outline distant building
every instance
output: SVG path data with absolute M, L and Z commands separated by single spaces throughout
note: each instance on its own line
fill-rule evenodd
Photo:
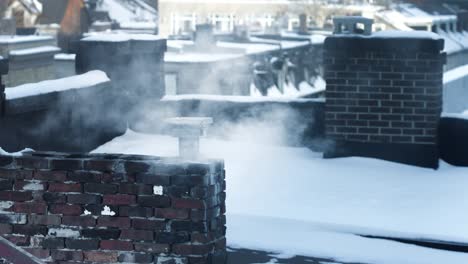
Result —
M 247 25 L 251 28 L 261 30 L 274 26 L 276 21 L 280 21 L 280 19 L 288 10 L 289 1 L 285 0 L 220 0 L 216 1 L 208 0 L 201 1 L 199 0 L 159 0 L 159 11 L 160 15 L 159 24 L 159 28 L 160 34 L 164 36 L 186 34 L 193 32 L 197 24 L 209 22 L 215 26 L 215 30 L 219 32 L 230 32 L 234 30 L 235 25 Z
M 16 27 L 19 28 L 34 27 L 38 19 L 42 13 L 42 4 L 37 0 L 1 0 L 7 2 L 6 8 L 3 15 L 7 18 L 15 18 L 16 22 Z M 3 4 L 3 8 L 5 8 L 5 4 Z

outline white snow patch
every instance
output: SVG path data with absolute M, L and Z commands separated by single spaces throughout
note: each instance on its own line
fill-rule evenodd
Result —
M 411 31 L 389 30 L 385 31 L 381 31 L 373 33 L 369 38 L 377 37 L 378 38 L 406 38 L 415 39 L 413 38 L 420 39 L 426 39 L 439 40 L 443 38 L 439 35 L 435 33 L 427 31 L 419 31 L 417 30 Z
M 29 183 L 23 186 L 23 190 L 38 191 L 44 190 L 44 186 L 40 181 L 34 180 Z
M 105 206 L 102 212 L 101 211 L 101 215 L 114 216 L 117 214 L 115 212 L 111 210 L 109 206 Z
M 76 54 L 70 54 L 62 53 L 58 53 L 60 54 L 56 54 L 54 57 L 55 60 L 75 60 L 76 58 Z
M 439 170 L 426 169 L 367 158 L 348 158 L 324 160 L 321 153 L 316 153 L 304 148 L 283 147 L 244 141 L 226 141 L 201 138 L 201 152 L 203 156 L 224 159 L 227 173 L 228 242 L 229 246 L 264 250 L 292 255 L 304 255 L 349 262 L 392 264 L 468 263 L 468 254 L 436 250 L 393 242 L 359 237 L 353 234 L 360 234 L 418 239 L 427 239 L 468 243 L 468 232 L 466 225 L 468 218 L 468 194 L 465 187 L 468 183 L 468 168 L 455 167 L 442 163 Z M 129 131 L 124 135 L 115 139 L 93 151 L 99 153 L 121 153 L 163 156 L 178 156 L 177 139 L 165 136 L 141 134 Z M 252 130 L 245 132 L 253 136 L 260 134 Z
M 0 155 L 8 156 L 12 156 L 17 157 L 23 156 L 23 153 L 26 152 L 31 152 L 35 150 L 29 148 L 25 148 L 25 149 L 18 152 L 13 152 L 11 153 L 7 152 L 0 147 Z
M 451 70 L 444 73 L 443 78 L 443 83 L 446 84 L 468 76 L 468 63 L 467 65 L 461 66 Z
M 80 236 L 80 232 L 79 231 L 65 228 L 49 228 L 48 235 L 50 236 L 68 238 L 75 238 Z
M 450 118 L 454 118 L 468 120 L 468 112 L 466 111 L 462 113 L 444 113 L 443 112 L 442 117 Z
M 45 41 L 49 40 L 52 41 L 54 40 L 53 37 L 49 36 L 38 36 L 34 35 L 26 36 L 17 36 L 19 35 L 12 36 L 4 35 L 0 35 L 0 44 L 10 44 L 19 43 L 30 42 L 41 41 Z
M 9 52 L 9 55 L 12 56 L 21 56 L 37 54 L 42 53 L 56 53 L 60 51 L 60 49 L 56 47 L 52 46 L 40 46 L 42 47 L 31 48 L 27 49 L 15 50 Z
M 90 87 L 102 83 L 109 82 L 110 80 L 104 72 L 97 70 L 80 75 L 77 75 L 65 78 L 54 80 L 44 81 L 36 83 L 26 84 L 18 86 L 5 89 L 6 99 L 8 100 L 49 93 Z
M 156 195 L 161 195 L 165 194 L 163 192 L 163 186 L 154 186 L 153 189 L 153 193 Z
M 91 215 L 91 212 L 85 209 L 83 214 L 86 215 Z
M 161 40 L 162 38 L 156 35 L 146 34 L 137 34 L 115 33 L 104 33 L 101 32 L 97 33 L 93 33 L 87 34 L 87 36 L 80 41 L 104 42 L 124 42 L 132 40 L 143 41 L 154 41 Z
M 0 212 L 4 212 L 4 210 L 9 209 L 13 206 L 14 202 L 10 201 L 0 201 Z

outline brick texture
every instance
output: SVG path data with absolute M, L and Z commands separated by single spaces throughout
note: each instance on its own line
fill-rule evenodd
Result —
M 28 153 L 21 157 L 0 156 L 0 199 L 11 202 L 12 206 L 0 214 L 1 229 L 6 238 L 19 246 L 23 247 L 32 254 L 50 263 L 147 263 L 155 261 L 166 263 L 224 263 L 226 253 L 225 240 L 225 174 L 222 161 L 213 161 L 197 163 L 175 162 L 166 163 L 163 159 L 154 157 L 115 155 L 83 155 L 79 158 L 72 158 L 66 153 Z M 154 195 L 153 189 L 163 189 Z
M 326 123 L 326 134 L 328 138 L 337 141 L 394 144 L 429 145 L 436 146 L 438 139 L 437 130 L 442 109 L 443 67 L 446 61 L 446 54 L 441 52 L 442 46 L 439 40 L 397 39 L 390 40 L 375 38 L 344 37 L 334 36 L 327 39 L 325 46 L 325 52 L 326 106 L 325 115 Z

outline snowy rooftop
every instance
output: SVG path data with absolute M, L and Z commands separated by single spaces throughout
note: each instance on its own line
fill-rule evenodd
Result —
M 468 209 L 468 168 L 457 168 L 443 163 L 439 170 L 425 169 L 368 158 L 348 158 L 325 160 L 321 158 L 321 154 L 306 149 L 281 146 L 271 143 L 280 141 L 281 133 L 268 127 L 240 125 L 229 128 L 232 133 L 228 140 L 201 139 L 201 152 L 204 156 L 224 159 L 227 173 L 228 246 L 263 250 L 289 255 L 301 255 L 328 258 L 352 263 L 413 264 L 468 263 L 468 254 L 426 248 L 377 239 L 369 239 L 355 234 L 422 239 L 430 239 L 468 243 L 467 215 Z M 129 131 L 126 134 L 98 148 L 95 152 L 114 153 L 145 154 L 161 156 L 177 156 L 177 139 L 168 136 L 141 134 Z
M 96 85 L 102 83 L 109 82 L 110 80 L 104 72 L 96 70 L 83 74 L 56 80 L 44 81 L 38 83 L 26 84 L 15 87 L 5 89 L 6 99 L 9 100 L 38 95 L 69 90 L 84 88 Z
M 86 35 L 86 37 L 82 39 L 82 41 L 103 42 L 124 42 L 132 40 L 145 41 L 149 41 L 162 40 L 163 38 L 159 36 L 155 35 L 147 34 L 130 34 L 120 33 L 116 34 L 112 33 L 105 34 L 101 33 L 91 33 Z
M 198 53 L 192 52 L 188 53 L 166 52 L 165 55 L 165 62 L 180 63 L 200 63 L 215 62 L 225 60 L 238 59 L 244 56 L 241 54 L 214 53 Z
M 110 18 L 120 23 L 124 23 L 147 22 L 154 23 L 158 20 L 158 16 L 157 11 L 142 0 L 127 1 L 123 0 L 104 0 L 99 2 L 98 9 L 104 11 L 108 11 Z
M 60 51 L 60 48 L 53 46 L 43 46 L 39 47 L 25 49 L 17 50 L 10 51 L 9 54 L 11 56 L 22 56 L 35 54 L 46 53 L 56 53 Z
M 58 53 L 60 54 L 56 54 L 54 57 L 55 60 L 67 60 L 67 61 L 71 60 L 75 60 L 76 58 L 76 54 L 70 54 L 62 53 Z
M 45 41 L 51 40 L 52 42 L 53 38 L 54 37 L 48 36 L 37 36 L 33 35 L 27 36 L 14 36 L 4 35 L 0 35 L 0 44 L 12 44 L 26 42 Z

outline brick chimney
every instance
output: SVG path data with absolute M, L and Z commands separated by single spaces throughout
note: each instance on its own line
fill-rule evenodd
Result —
M 307 19 L 308 19 L 306 14 L 300 14 L 299 17 L 299 29 L 298 33 L 301 34 L 307 34 L 308 32 L 308 26 Z
M 438 126 L 442 108 L 443 66 L 446 62 L 446 54 L 441 52 L 445 42 L 435 34 L 427 32 L 381 32 L 370 36 L 358 35 L 333 35 L 325 40 L 325 78 L 327 83 L 326 92 L 326 135 L 334 143 L 324 154 L 325 158 L 352 156 L 360 156 L 377 158 L 431 168 L 438 168 L 439 155 L 438 146 Z
M 196 31 L 194 37 L 195 44 L 195 48 L 200 50 L 203 51 L 208 51 L 212 48 L 216 46 L 215 44 L 216 42 L 214 36 L 213 30 L 213 26 L 210 24 L 200 24 L 196 26 Z

